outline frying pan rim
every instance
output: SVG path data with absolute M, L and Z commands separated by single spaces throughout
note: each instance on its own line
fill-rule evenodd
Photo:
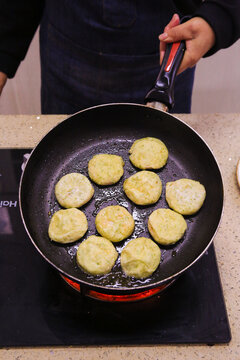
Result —
M 42 257 L 61 274 L 74 281 L 87 287 L 104 292 L 125 293 L 132 293 L 157 287 L 166 283 L 167 283 L 176 278 L 183 273 L 202 257 L 212 243 L 218 230 L 222 219 L 224 206 L 224 190 L 222 173 L 216 158 L 213 153 L 212 149 L 210 147 L 199 133 L 189 125 L 176 116 L 153 107 L 147 105 L 134 103 L 106 103 L 87 108 L 70 115 L 65 115 L 68 116 L 54 126 L 45 134 L 42 137 L 34 147 L 25 163 L 20 179 L 19 188 L 19 195 L 18 193 L 20 214 L 23 222 L 23 224 L 28 236 L 35 247 Z M 24 217 L 22 206 L 22 200 L 21 196 L 23 183 L 23 179 L 27 165 L 40 144 L 46 137 L 50 135 L 52 131 L 63 123 L 79 114 L 96 108 L 118 106 L 128 106 L 148 108 L 168 115 L 181 123 L 194 133 L 199 137 L 211 154 L 214 160 L 220 175 L 222 186 L 222 207 L 217 226 L 214 233 L 206 246 L 203 250 L 192 262 L 176 273 L 153 284 L 145 284 L 134 287 L 116 287 L 91 284 L 72 275 L 64 271 L 51 261 L 40 249 L 30 234 L 26 223 Z

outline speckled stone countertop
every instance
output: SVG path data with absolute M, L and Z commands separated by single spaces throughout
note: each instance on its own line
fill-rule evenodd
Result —
M 240 226 L 240 191 L 236 178 L 236 168 L 237 162 L 240 157 L 240 114 L 194 114 L 188 115 L 182 114 L 177 116 L 194 128 L 210 146 L 219 164 L 223 176 L 225 197 L 224 211 L 221 223 L 214 241 L 225 300 L 232 334 L 232 341 L 226 345 L 215 345 L 211 347 L 204 345 L 150 346 L 112 346 L 90 347 L 64 347 L 30 348 L 14 348 L 0 349 L 0 359 L 33 360 L 41 359 L 88 360 L 110 359 L 114 360 L 123 359 L 140 360 L 175 359 L 179 360 L 186 359 L 197 359 L 240 360 Z M 45 133 L 67 116 L 63 115 L 51 116 L 36 115 L 32 116 L 28 115 L 0 115 L 0 148 L 9 148 L 34 147 Z

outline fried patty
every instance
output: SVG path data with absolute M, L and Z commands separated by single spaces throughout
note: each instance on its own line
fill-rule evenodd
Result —
M 135 225 L 134 219 L 127 209 L 122 206 L 117 205 L 115 206 L 110 206 L 106 207 L 99 211 L 96 217 L 95 222 L 97 231 L 104 237 L 108 239 L 113 242 L 117 242 L 127 238 L 131 235 L 134 229 Z
M 182 238 L 187 228 L 187 224 L 184 218 L 181 214 L 175 212 L 169 209 L 165 209 L 161 208 L 153 211 L 149 217 L 148 222 L 148 228 L 150 233 L 155 241 L 162 245 L 169 245 L 175 243 Z
M 92 197 L 94 193 L 93 187 L 87 177 L 79 173 L 69 173 L 62 177 L 57 183 L 55 187 L 55 195 L 60 205 L 65 208 L 78 208 L 82 206 L 88 202 Z
M 166 200 L 170 208 L 183 215 L 191 215 L 197 212 L 202 206 L 204 202 L 206 195 L 206 191 L 204 186 L 200 182 L 193 180 L 184 178 L 171 182 L 166 183 Z
M 74 208 L 64 209 L 58 211 L 54 213 L 50 221 L 48 231 L 49 236 L 51 240 L 64 244 L 73 242 L 83 237 L 86 232 L 88 228 L 88 224 L 87 219 L 84 213 L 78 209 Z
M 147 205 L 155 203 L 159 200 L 162 190 L 162 183 L 159 177 L 156 173 L 149 171 L 140 171 L 130 177 L 124 181 L 123 189 L 128 198 L 136 204 L 139 205 Z
M 160 140 L 156 138 L 152 137 L 147 137 L 145 138 L 139 139 L 134 142 L 129 151 L 130 155 L 129 158 L 133 165 L 141 169 L 158 169 L 162 167 L 166 164 L 168 157 L 168 150 L 165 144 Z
M 90 274 L 95 275 L 102 275 L 110 272 L 116 261 L 118 254 L 116 250 L 111 241 L 99 236 L 92 235 L 85 240 L 79 245 L 76 256 L 77 262 L 80 267 L 85 271 Z
M 160 262 L 161 252 L 158 245 L 150 239 L 145 237 L 141 237 L 129 241 L 122 251 L 120 260 L 122 269 L 127 276 L 131 276 L 139 279 L 148 277 L 152 275 L 152 274 L 157 268 Z
M 110 185 L 114 184 L 118 182 L 122 176 L 124 172 L 124 162 L 121 156 L 109 154 L 97 154 L 89 161 L 88 166 L 88 170 L 89 176 L 96 184 L 101 185 Z

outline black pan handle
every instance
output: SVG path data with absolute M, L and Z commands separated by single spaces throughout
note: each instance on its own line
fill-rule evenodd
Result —
M 167 44 L 165 54 L 161 66 L 159 74 L 153 87 L 147 94 L 145 97 L 145 103 L 158 102 L 163 104 L 167 106 L 168 110 L 172 109 L 174 105 L 174 87 L 176 76 L 184 54 L 186 47 L 185 40 L 180 42 Z M 181 19 L 180 24 L 190 19 L 190 16 L 186 16 Z

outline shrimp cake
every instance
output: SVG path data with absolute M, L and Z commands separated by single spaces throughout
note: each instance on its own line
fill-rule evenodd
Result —
M 187 228 L 187 224 L 184 218 L 181 214 L 175 212 L 169 209 L 165 209 L 161 208 L 153 211 L 149 217 L 148 222 L 148 228 L 150 233 L 155 241 L 162 245 L 170 245 L 175 243 L 182 238 Z
M 85 240 L 79 245 L 76 256 L 77 264 L 86 272 L 93 275 L 102 275 L 110 272 L 116 261 L 118 254 L 116 250 L 111 241 L 99 236 L 92 235 Z
M 206 191 L 204 186 L 200 182 L 193 180 L 184 178 L 171 182 L 166 183 L 166 200 L 170 208 L 183 215 L 191 215 L 197 212 L 202 206 L 204 202 L 206 195 Z
M 131 276 L 139 279 L 144 278 L 151 276 L 154 271 L 156 270 L 159 265 L 161 256 L 161 252 L 159 246 L 149 238 L 141 237 L 129 241 L 122 251 L 120 260 L 122 269 L 127 276 Z
M 121 156 L 109 154 L 97 154 L 89 161 L 88 166 L 88 170 L 89 176 L 96 184 L 101 185 L 110 185 L 114 184 L 118 182 L 122 176 L 124 172 L 123 165 L 124 167 L 124 162 Z
M 62 209 L 54 213 L 50 221 L 49 225 L 48 232 L 50 239 L 56 242 L 62 243 L 64 244 L 73 242 L 83 237 L 86 232 L 88 228 L 88 224 L 87 219 L 84 213 L 78 209 L 74 208 L 68 209 Z
M 156 138 L 152 137 L 145 137 L 147 138 L 142 138 L 135 141 L 131 147 L 129 151 L 130 155 L 129 158 L 133 165 L 141 169 L 159 169 L 165 165 L 167 161 L 168 157 L 168 150 L 165 144 L 160 140 Z
M 156 173 L 149 171 L 140 171 L 126 179 L 123 185 L 123 189 L 128 198 L 136 204 L 139 205 L 147 205 L 156 203 L 159 199 L 161 195 L 162 191 L 162 183 L 159 177 Z
M 93 187 L 87 177 L 79 173 L 69 173 L 60 179 L 55 186 L 55 195 L 57 200 L 62 207 L 67 208 L 77 208 L 82 206 L 88 202 L 92 197 L 94 193 Z
M 132 216 L 128 211 L 128 210 L 121 206 L 117 205 L 115 206 L 108 206 L 99 211 L 97 215 L 95 220 L 96 228 L 99 234 L 113 242 L 118 242 L 130 236 L 134 230 L 135 224 L 134 220 Z

